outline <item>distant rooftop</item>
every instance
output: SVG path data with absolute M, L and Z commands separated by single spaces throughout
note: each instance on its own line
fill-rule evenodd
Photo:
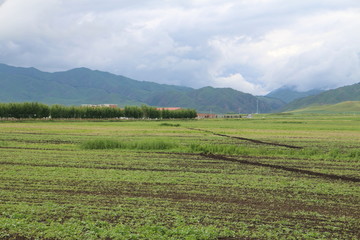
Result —
M 165 107 L 163 108 L 157 108 L 157 110 L 167 110 L 171 111 L 183 109 L 180 107 Z

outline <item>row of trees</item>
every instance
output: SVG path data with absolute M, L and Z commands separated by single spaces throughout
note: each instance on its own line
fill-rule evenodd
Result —
M 198 115 L 195 110 L 191 109 L 168 110 L 164 109 L 159 110 L 154 107 L 144 105 L 140 107 L 136 106 L 128 106 L 123 109 L 108 107 L 93 107 L 54 105 L 50 106 L 40 103 L 27 102 L 25 103 L 6 103 L 0 104 L 0 118 L 73 118 L 87 118 L 91 119 L 112 118 L 131 118 L 140 119 L 144 118 L 149 119 L 156 119 L 187 118 L 194 118 Z

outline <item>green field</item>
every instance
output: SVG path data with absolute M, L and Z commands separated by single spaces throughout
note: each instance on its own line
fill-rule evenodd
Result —
M 308 115 L 277 114 L 271 115 L 256 115 L 251 119 L 222 119 L 169 121 L 0 121 L 0 239 L 360 239 L 360 115 Z

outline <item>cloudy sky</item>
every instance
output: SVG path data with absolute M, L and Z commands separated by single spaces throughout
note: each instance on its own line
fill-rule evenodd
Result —
M 245 92 L 260 95 L 285 85 L 294 86 L 299 90 L 307 90 L 315 88 L 328 89 L 360 82 L 360 0 L 354 0 L 30 0 L 0 0 L 0 62 L 14 66 L 33 67 L 50 72 L 67 70 L 78 67 L 83 67 L 110 72 L 140 80 L 199 88 L 204 86 L 229 87 Z

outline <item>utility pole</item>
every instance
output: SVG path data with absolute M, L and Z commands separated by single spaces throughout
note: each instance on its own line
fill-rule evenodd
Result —
M 259 114 L 259 99 L 257 99 L 257 109 L 256 113 Z

